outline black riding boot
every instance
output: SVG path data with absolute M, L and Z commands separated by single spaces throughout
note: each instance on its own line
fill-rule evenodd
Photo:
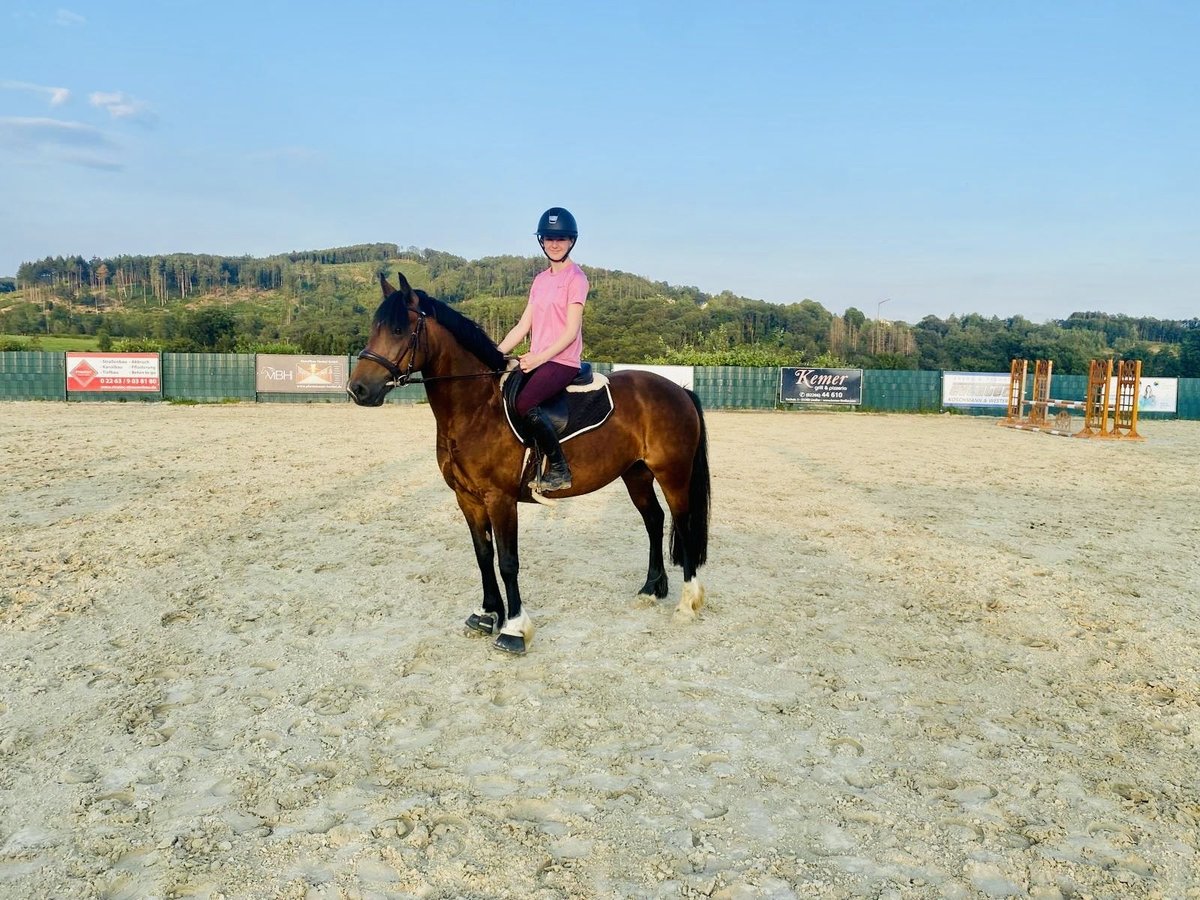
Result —
M 572 478 L 569 466 L 561 448 L 555 429 L 540 407 L 533 407 L 526 416 L 526 424 L 538 447 L 548 461 L 548 468 L 545 474 L 540 476 L 538 481 L 532 482 L 529 486 L 542 492 L 564 490 L 572 486 Z

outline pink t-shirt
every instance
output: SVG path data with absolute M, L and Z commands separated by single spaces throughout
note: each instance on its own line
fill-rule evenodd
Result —
M 572 262 L 556 275 L 548 268 L 536 276 L 530 290 L 530 301 L 532 313 L 531 340 L 530 347 L 531 352 L 538 352 L 551 345 L 559 338 L 567 324 L 567 311 L 570 304 L 585 305 L 589 287 L 587 277 L 578 265 Z M 582 350 L 582 334 L 580 330 L 573 342 L 549 361 L 579 368 Z

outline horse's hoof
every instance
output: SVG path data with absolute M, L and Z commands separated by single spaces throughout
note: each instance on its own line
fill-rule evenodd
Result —
M 465 622 L 466 629 L 471 632 L 484 635 L 491 636 L 494 632 L 498 616 L 492 613 L 472 613 Z
M 695 579 L 684 583 L 680 602 L 674 613 L 674 618 L 678 621 L 692 621 L 696 619 L 700 610 L 703 606 L 705 601 L 705 589 L 699 580 Z
M 526 652 L 526 641 L 524 635 L 512 635 L 501 633 L 494 642 L 493 646 L 497 649 L 506 653 L 517 656 L 523 656 Z
M 658 578 L 653 580 L 648 580 L 641 589 L 638 595 L 639 599 L 643 597 L 662 599 L 668 595 L 669 588 L 667 575 L 665 573 Z

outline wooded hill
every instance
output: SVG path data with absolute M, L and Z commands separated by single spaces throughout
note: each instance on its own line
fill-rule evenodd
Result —
M 102 349 L 128 350 L 353 353 L 363 346 L 379 296 L 376 273 L 401 271 L 414 286 L 456 306 L 498 340 L 520 317 L 532 278 L 547 265 L 543 257 L 500 256 L 469 260 L 439 251 L 386 244 L 369 244 L 256 258 L 189 254 L 103 258 L 58 257 L 22 264 L 15 278 L 0 280 L 0 333 L 22 337 L 6 339 L 2 349 L 35 349 L 38 335 L 96 335 Z M 1011 358 L 1054 358 L 1057 372 L 1082 374 L 1093 357 L 1142 358 L 1145 374 L 1200 377 L 1200 320 L 1170 321 L 1088 312 L 1037 325 L 1021 317 L 929 316 L 917 323 L 875 322 L 857 308 L 836 316 L 812 299 L 784 305 L 653 281 L 631 273 L 585 266 L 591 287 L 585 322 L 585 356 L 596 361 L 751 366 L 808 365 L 1007 372 Z

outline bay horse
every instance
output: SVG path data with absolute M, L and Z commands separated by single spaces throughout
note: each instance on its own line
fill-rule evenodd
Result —
M 381 272 L 382 301 L 375 314 L 366 347 L 360 352 L 346 388 L 359 406 L 379 407 L 392 387 L 423 382 L 436 423 L 436 461 L 469 526 L 482 581 L 482 603 L 466 621 L 469 631 L 491 635 L 498 629 L 494 647 L 513 654 L 524 654 L 533 634 L 532 622 L 522 605 L 518 584 L 518 503 L 535 500 L 523 477 L 525 449 L 507 423 L 498 379 L 510 362 L 477 323 L 422 291 L 412 289 L 401 273 L 394 288 Z M 650 550 L 647 577 L 638 597 L 666 598 L 669 586 L 663 558 L 664 514 L 653 489 L 656 480 L 671 512 L 671 561 L 683 568 L 684 583 L 677 614 L 693 618 L 704 602 L 704 590 L 696 571 L 706 562 L 710 501 L 706 425 L 697 395 L 652 372 L 623 370 L 609 376 L 614 409 L 605 423 L 562 444 L 574 476 L 571 488 L 546 494 L 553 499 L 590 493 L 621 477 L 644 523 Z M 502 599 L 495 572 L 495 556 L 505 591 Z

